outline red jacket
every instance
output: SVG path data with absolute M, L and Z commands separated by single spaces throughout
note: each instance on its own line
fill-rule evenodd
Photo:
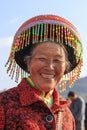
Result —
M 72 115 L 68 107 L 68 105 L 66 101 L 59 101 L 57 90 L 55 89 L 53 94 L 54 98 L 54 101 L 52 109 L 49 108 L 43 101 L 39 96 L 39 92 L 35 89 L 29 86 L 29 85 L 26 80 L 27 79 L 23 79 L 19 85 L 18 86 L 4 92 L 0 94 L 0 130 L 56 130 L 56 126 L 57 122 L 55 114 L 62 110 L 62 120 L 61 124 L 62 126 L 62 130 L 75 130 L 75 123 Z

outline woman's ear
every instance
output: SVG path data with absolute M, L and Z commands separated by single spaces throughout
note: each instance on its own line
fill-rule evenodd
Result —
M 71 69 L 71 63 L 68 61 L 66 61 L 66 66 L 64 74 L 69 73 Z
M 31 57 L 29 56 L 25 56 L 24 59 L 24 61 L 27 67 L 27 68 L 28 73 L 30 69 L 30 65 Z

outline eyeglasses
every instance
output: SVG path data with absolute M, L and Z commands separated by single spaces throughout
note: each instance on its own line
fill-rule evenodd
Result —
M 60 57 L 52 59 L 51 58 L 49 59 L 46 57 L 38 56 L 40 57 L 31 57 L 31 61 L 32 60 L 36 62 L 47 63 L 52 63 L 57 64 L 65 62 L 65 59 L 62 57 Z

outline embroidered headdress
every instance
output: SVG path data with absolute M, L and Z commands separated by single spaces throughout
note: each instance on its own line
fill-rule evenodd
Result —
M 20 26 L 14 37 L 10 55 L 6 64 L 7 68 L 7 71 L 11 77 L 12 78 L 13 78 L 15 74 L 15 79 L 17 82 L 20 75 L 22 76 L 20 77 L 25 77 L 28 75 L 27 68 L 27 67 L 24 61 L 24 58 L 29 52 L 30 47 L 34 45 L 35 44 L 48 41 L 58 42 L 60 44 L 64 45 L 68 53 L 68 58 L 72 66 L 69 72 L 63 76 L 63 77 L 59 85 L 61 90 L 65 90 L 66 83 L 66 79 L 68 79 L 68 83 L 70 87 L 78 78 L 80 74 L 83 59 L 82 58 L 82 46 L 80 37 L 78 32 L 74 25 L 73 25 L 68 21 L 65 19 L 58 16 L 52 15 L 39 15 L 41 16 L 37 16 L 30 19 Z

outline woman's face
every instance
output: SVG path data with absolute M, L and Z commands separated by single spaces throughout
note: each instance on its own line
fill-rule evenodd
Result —
M 38 88 L 40 90 L 46 92 L 48 92 L 53 89 L 57 86 L 61 78 L 64 74 L 65 68 L 66 68 L 65 57 L 65 53 L 63 49 L 60 45 L 52 43 L 53 42 L 48 42 L 40 44 L 34 49 L 34 50 L 31 58 L 27 60 L 27 66 L 28 70 L 30 73 L 31 78 L 33 82 Z

